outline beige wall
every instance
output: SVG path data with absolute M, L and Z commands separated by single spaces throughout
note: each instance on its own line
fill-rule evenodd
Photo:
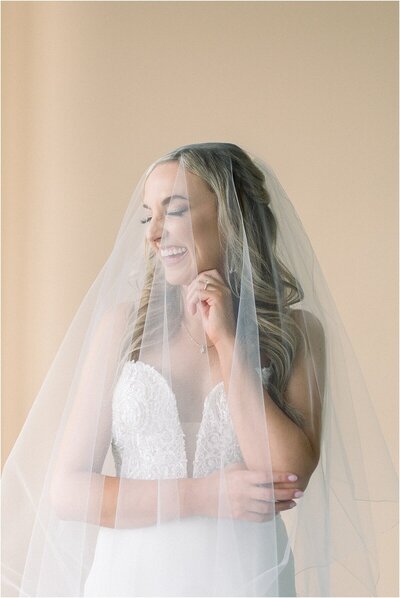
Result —
M 391 451 L 396 455 L 397 337 L 397 75 L 398 4 L 393 2 L 2 2 L 3 50 L 3 411 L 2 458 L 6 458 L 73 315 L 108 254 L 135 183 L 147 164 L 164 152 L 184 143 L 213 140 L 234 142 L 262 157 L 273 167 L 304 222 L 357 353 Z M 380 584 L 380 596 L 396 595 L 396 557 L 394 533 L 380 548 L 387 557 Z

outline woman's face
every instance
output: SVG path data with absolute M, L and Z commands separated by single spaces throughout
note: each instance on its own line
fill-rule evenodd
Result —
M 164 267 L 167 281 L 175 285 L 188 285 L 199 272 L 216 268 L 221 272 L 222 260 L 217 221 L 217 198 L 200 177 L 186 170 L 180 169 L 177 160 L 157 165 L 147 178 L 144 189 L 143 209 L 144 215 L 142 221 L 146 227 L 146 236 Z

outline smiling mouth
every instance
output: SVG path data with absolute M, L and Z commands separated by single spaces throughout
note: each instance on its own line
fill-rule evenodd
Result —
M 187 253 L 187 248 L 180 246 L 171 246 L 160 249 L 160 255 L 164 262 L 168 264 L 173 264 L 178 262 L 182 260 Z
M 187 252 L 187 250 L 185 247 L 177 246 L 168 246 L 170 247 L 160 249 L 161 258 L 162 257 L 166 257 L 176 255 L 182 255 L 182 254 Z

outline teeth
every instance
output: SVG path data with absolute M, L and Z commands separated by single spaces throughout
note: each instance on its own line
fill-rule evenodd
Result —
M 161 251 L 161 256 L 163 257 L 180 254 L 186 252 L 186 248 L 182 247 L 175 247 L 168 249 L 169 250 L 163 249 Z

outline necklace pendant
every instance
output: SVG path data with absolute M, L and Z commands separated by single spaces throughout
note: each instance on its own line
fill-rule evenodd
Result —
M 205 345 L 201 345 L 200 350 L 201 353 L 204 354 L 206 350 L 206 349 Z

